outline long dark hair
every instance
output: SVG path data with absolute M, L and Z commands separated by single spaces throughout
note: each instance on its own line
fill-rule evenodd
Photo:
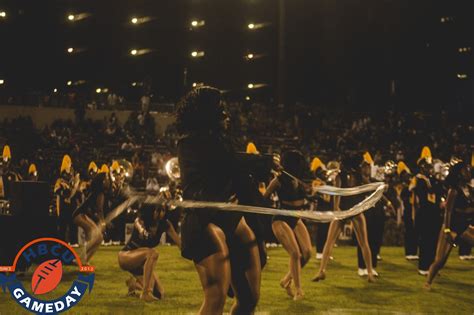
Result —
M 176 126 L 179 133 L 188 134 L 197 132 L 219 130 L 221 129 L 221 123 L 224 118 L 224 108 L 221 102 L 221 91 L 215 88 L 207 86 L 203 86 L 194 89 L 181 99 L 177 106 L 175 113 L 176 119 Z
M 445 182 L 445 183 L 448 187 L 453 188 L 457 187 L 462 179 L 462 173 L 461 175 L 462 169 L 463 169 L 467 166 L 465 162 L 461 161 L 457 163 L 450 167 L 448 176 L 446 177 Z
M 140 219 L 142 219 L 145 229 L 149 229 L 150 227 L 155 225 L 156 223 L 154 220 L 154 214 L 157 209 L 156 205 L 145 204 L 140 208 L 139 215 Z
M 305 159 L 303 155 L 300 151 L 296 150 L 290 150 L 292 151 L 287 151 L 283 153 L 281 159 L 281 163 L 284 169 L 291 174 L 299 178 L 303 178 L 305 174 L 307 167 Z

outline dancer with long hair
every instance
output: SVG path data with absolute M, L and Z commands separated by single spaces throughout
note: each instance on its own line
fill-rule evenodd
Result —
M 345 159 L 342 163 L 342 171 L 335 181 L 335 186 L 340 187 L 354 187 L 364 183 L 363 178 L 366 178 L 371 171 L 367 167 L 367 163 L 363 161 L 357 156 L 352 156 Z M 363 259 L 367 268 L 367 272 L 368 282 L 375 282 L 372 263 L 372 254 L 369 246 L 366 222 L 364 214 L 359 214 L 351 219 L 356 237 L 358 243 L 361 249 Z M 326 270 L 332 250 L 336 241 L 340 234 L 344 225 L 345 221 L 333 221 L 330 225 L 326 243 L 323 251 L 323 255 L 318 273 L 312 280 L 317 282 L 326 279 Z M 351 196 L 342 198 L 343 206 L 350 206 L 356 204 L 362 200 L 364 196 Z M 341 198 L 335 197 L 335 208 L 338 209 L 341 202 Z
M 469 185 L 471 178 L 471 167 L 466 163 L 462 161 L 452 166 L 448 176 L 445 181 L 449 188 L 445 210 L 444 221 L 439 235 L 435 259 L 430 267 L 426 282 L 424 286 L 428 291 L 432 287 L 433 280 L 446 263 L 452 248 L 462 240 L 474 245 L 474 194 L 473 187 Z
M 236 297 L 231 310 L 232 314 L 252 314 L 259 299 L 260 292 L 261 272 L 259 253 L 255 236 L 240 213 L 225 213 L 210 209 L 185 209 L 182 225 L 182 256 L 193 261 L 201 283 L 204 294 L 204 299 L 198 314 L 222 314 L 230 284 Z M 235 180 L 239 175 L 239 169 L 236 164 L 235 155 L 226 132 L 230 122 L 224 108 L 219 90 L 211 87 L 198 87 L 187 94 L 178 104 L 176 113 L 177 127 L 182 136 L 178 143 L 178 155 L 184 199 L 206 201 L 230 201 L 237 202 Z
M 131 273 L 132 277 L 126 281 L 129 295 L 133 295 L 136 290 L 141 290 L 140 298 L 147 302 L 155 301 L 164 297 L 164 289 L 157 274 L 154 271 L 158 258 L 158 252 L 154 249 L 159 243 L 162 235 L 165 231 L 177 245 L 181 248 L 181 241 L 172 224 L 167 218 L 167 213 L 165 208 L 151 205 L 145 205 L 140 208 L 139 214 L 134 223 L 134 227 L 130 239 L 122 250 L 118 253 L 118 261 L 120 268 Z
M 277 239 L 283 246 L 290 256 L 289 270 L 281 280 L 280 284 L 294 300 L 299 300 L 303 298 L 304 294 L 301 283 L 301 270 L 309 260 L 311 256 L 311 240 L 307 228 L 301 219 L 292 217 L 280 216 L 274 216 L 272 222 L 272 229 L 274 234 Z M 286 174 L 282 173 L 271 181 L 263 197 L 269 198 L 276 191 L 282 208 L 287 209 L 301 210 L 307 208 L 308 203 L 305 199 L 306 193 L 306 187 L 300 182 Z M 299 151 L 287 151 L 282 156 L 282 167 L 291 174 L 298 178 L 302 178 L 307 167 L 304 157 Z M 291 288 L 293 282 L 295 289 Z

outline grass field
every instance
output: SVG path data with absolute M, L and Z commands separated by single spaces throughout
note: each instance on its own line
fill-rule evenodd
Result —
M 316 273 L 317 263 L 314 258 L 303 270 L 303 288 L 305 292 L 305 299 L 294 303 L 279 286 L 279 280 L 287 269 L 288 257 L 282 248 L 269 249 L 269 261 L 263 272 L 262 279 L 261 297 L 257 311 L 261 314 L 360 314 L 425 313 L 474 314 L 474 261 L 460 261 L 454 253 L 431 291 L 427 292 L 422 289 L 424 278 L 416 273 L 416 263 L 408 262 L 404 259 L 402 247 L 382 247 L 383 260 L 377 269 L 381 276 L 376 283 L 370 284 L 356 274 L 356 251 L 354 247 L 339 247 L 334 250 L 335 260 L 330 263 L 326 281 L 314 283 L 309 280 Z M 157 247 L 160 255 L 156 269 L 165 287 L 165 299 L 156 303 L 146 304 L 136 298 L 124 297 L 127 291 L 124 282 L 130 276 L 117 267 L 117 253 L 120 247 L 104 247 L 99 250 L 93 261 L 96 271 L 96 280 L 92 293 L 84 298 L 72 311 L 76 314 L 144 314 L 195 313 L 199 308 L 203 296 L 197 275 L 191 262 L 181 258 L 177 247 Z M 6 294 L 0 292 L 0 314 L 21 314 L 22 309 Z M 56 291 L 63 292 L 70 286 L 71 282 L 63 280 Z M 229 298 L 225 310 L 229 310 L 232 302 Z

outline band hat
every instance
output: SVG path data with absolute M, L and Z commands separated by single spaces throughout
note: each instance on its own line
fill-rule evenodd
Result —
M 62 161 L 60 170 L 61 174 L 63 172 L 69 173 L 71 172 L 72 162 L 72 161 L 69 155 L 65 154 L 67 155 L 64 155 Z
M 411 174 L 411 172 L 407 165 L 402 161 L 399 161 L 397 167 L 397 174 L 399 175 L 403 172 L 405 171 L 406 172 L 409 174 Z
M 422 149 L 421 154 L 418 160 L 417 159 L 417 164 L 420 164 L 420 162 L 424 161 L 429 164 L 433 163 L 432 162 L 432 156 L 430 148 L 428 146 L 424 146 Z
M 259 154 L 259 152 L 256 147 L 254 143 L 253 142 L 249 142 L 247 145 L 246 149 L 246 153 L 249 154 Z

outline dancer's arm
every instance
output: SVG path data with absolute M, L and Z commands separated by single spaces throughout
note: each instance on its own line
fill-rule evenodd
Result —
M 339 211 L 340 209 L 340 196 L 333 196 L 334 200 L 333 209 L 333 211 Z M 335 187 L 341 187 L 341 179 L 339 175 L 337 175 L 335 179 L 335 184 L 334 182 Z
M 275 191 L 280 187 L 280 183 L 277 177 L 275 177 L 269 184 L 269 185 L 266 190 L 263 196 L 266 199 L 268 199 L 274 191 Z
M 448 192 L 448 194 L 446 204 L 446 209 L 444 222 L 445 228 L 450 228 L 451 216 L 454 206 L 455 200 L 457 195 L 457 191 L 454 189 L 450 188 Z

